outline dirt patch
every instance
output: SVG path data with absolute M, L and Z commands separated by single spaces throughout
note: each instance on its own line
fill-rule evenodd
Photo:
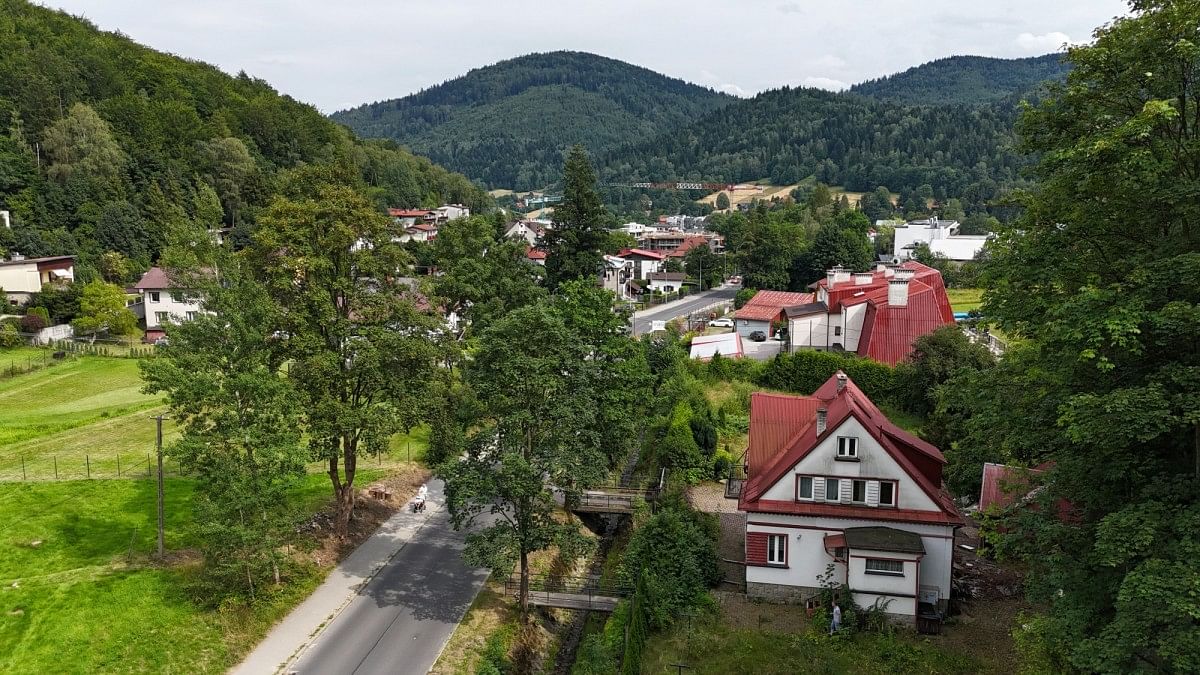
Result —
M 698 511 L 709 513 L 737 513 L 737 499 L 726 499 L 724 495 L 725 486 L 724 482 L 708 482 L 689 487 L 686 493 L 686 497 L 692 508 Z
M 750 600 L 744 593 L 730 592 L 714 592 L 723 616 L 723 624 L 732 629 L 744 629 L 768 632 L 795 633 L 803 631 L 808 623 L 808 618 L 803 606 L 774 604 Z
M 1034 608 L 1021 598 L 1008 598 L 973 601 L 960 606 L 960 614 L 952 618 L 940 635 L 921 637 L 949 652 L 966 654 L 976 659 L 984 668 L 981 672 L 998 673 L 1013 673 L 1012 664 L 1018 663 L 1018 655 L 1012 635 L 1019 614 Z
M 420 485 L 428 481 L 431 474 L 429 470 L 414 464 L 405 464 L 393 470 L 386 476 L 359 490 L 356 496 L 354 512 L 350 524 L 347 540 L 341 541 L 333 534 L 335 513 L 332 506 L 317 513 L 299 528 L 313 537 L 316 546 L 303 555 L 321 568 L 331 568 L 348 555 L 377 530 L 380 525 L 405 506 L 416 492 Z M 392 491 L 392 498 L 388 500 L 376 499 L 370 495 L 371 488 L 384 488 Z

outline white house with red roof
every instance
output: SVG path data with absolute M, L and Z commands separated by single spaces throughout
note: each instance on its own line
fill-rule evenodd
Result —
M 625 248 L 618 255 L 633 264 L 633 274 L 635 279 L 644 280 L 648 279 L 650 275 L 662 271 L 666 257 L 664 253 L 637 248 Z
M 734 317 L 737 332 L 743 337 L 749 337 L 752 332 L 760 331 L 769 336 L 772 332 L 771 327 L 773 322 L 786 320 L 785 311 L 787 307 L 802 305 L 813 302 L 814 295 L 810 293 L 801 293 L 767 290 L 760 290 L 742 307 L 735 312 Z
M 832 569 L 834 584 L 847 584 L 859 606 L 885 605 L 888 614 L 916 619 L 920 602 L 944 609 L 951 592 L 952 558 L 955 530 L 965 522 L 942 484 L 943 455 L 938 449 L 893 424 L 845 374 L 839 371 L 811 396 L 790 396 L 766 393 L 753 393 L 746 465 L 747 477 L 739 496 L 739 510 L 747 514 L 745 539 L 747 592 L 751 597 L 790 602 L 810 601 L 818 595 L 826 572 Z
M 815 300 L 807 304 L 786 308 L 786 314 L 789 325 L 789 343 L 792 350 L 812 349 L 852 352 L 893 366 L 908 356 L 916 339 L 954 321 L 953 312 L 939 271 L 915 261 L 908 261 L 898 266 L 878 265 L 875 271 L 852 273 L 840 267 L 829 270 L 825 278 L 816 283 Z
M 134 287 L 142 296 L 145 318 L 145 342 L 152 342 L 165 336 L 164 324 L 194 319 L 201 311 L 199 298 L 177 287 L 170 279 L 165 270 L 159 267 L 151 267 Z

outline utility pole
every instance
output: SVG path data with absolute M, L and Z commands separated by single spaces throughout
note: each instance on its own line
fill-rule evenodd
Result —
M 164 558 L 164 482 L 163 459 L 163 421 L 167 416 L 160 414 L 154 417 L 156 421 L 156 443 L 157 465 L 157 552 L 160 559 Z

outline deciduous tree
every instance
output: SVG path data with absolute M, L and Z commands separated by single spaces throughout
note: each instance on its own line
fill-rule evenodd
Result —
M 94 281 L 84 286 L 79 297 L 79 316 L 71 323 L 77 333 L 91 336 L 93 341 L 102 333 L 123 336 L 132 334 L 136 330 L 137 318 L 126 306 L 124 291 L 118 286 L 100 281 Z

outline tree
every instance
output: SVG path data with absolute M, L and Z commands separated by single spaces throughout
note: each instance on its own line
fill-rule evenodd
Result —
M 1022 369 L 996 368 L 985 385 L 999 392 L 1017 392 L 1004 415 L 971 416 L 979 424 L 969 438 L 1029 440 L 1032 428 L 1041 432 L 1043 444 L 1030 448 L 1029 462 L 1054 461 L 1039 497 L 1040 510 L 1022 510 L 1005 545 L 1029 563 L 1028 594 L 1046 603 L 1046 615 L 1024 630 L 1053 669 L 1111 673 L 1144 670 L 1186 672 L 1200 669 L 1196 617 L 1200 616 L 1196 529 L 1200 523 L 1200 321 L 1200 242 L 1195 233 L 1200 203 L 1189 195 L 1200 194 L 1200 128 L 1194 122 L 1200 99 L 1200 4 L 1149 0 L 1130 3 L 1134 13 L 1097 29 L 1093 45 L 1070 48 L 1068 82 L 1024 116 L 1020 128 L 1027 149 L 1038 153 L 1040 186 L 1029 198 L 1023 218 L 1000 229 L 986 271 L 985 314 L 1029 344 L 1015 354 Z M 1060 520 L 1059 500 L 1070 500 L 1071 517 Z
M 466 379 L 477 393 L 484 411 L 467 442 L 465 456 L 445 462 L 438 471 L 446 480 L 447 501 L 455 528 L 465 527 L 485 514 L 490 522 L 467 535 L 466 559 L 475 564 L 502 570 L 519 563 L 520 585 L 519 601 L 523 615 L 528 613 L 529 554 L 556 544 L 565 560 L 576 558 L 585 545 L 576 523 L 556 520 L 552 487 L 563 490 L 568 500 L 578 499 L 581 489 L 601 480 L 606 464 L 594 426 L 596 415 L 585 345 L 581 345 L 580 334 L 569 328 L 561 312 L 545 301 L 515 310 L 484 332 L 476 356 L 467 366 Z
M 564 186 L 563 201 L 555 207 L 553 227 L 546 234 L 545 241 L 548 255 L 546 263 L 547 283 L 552 288 L 572 279 L 596 277 L 601 269 L 601 251 L 605 244 L 606 232 L 603 226 L 604 210 L 596 188 L 596 177 L 583 146 L 576 145 L 569 152 L 564 165 L 563 176 Z
M 725 192 L 721 192 L 716 196 L 715 205 L 718 210 L 728 210 L 730 207 L 730 200 L 728 196 Z
M 982 211 L 978 211 L 972 213 L 961 221 L 960 226 L 960 234 L 969 235 L 986 235 L 999 229 L 1000 223 L 997 219 Z
M 952 198 L 947 201 L 942 210 L 941 218 L 948 220 L 953 220 L 960 221 L 960 226 L 965 214 L 961 200 L 956 198 Z
M 851 270 L 868 270 L 873 262 L 873 248 L 864 233 L 832 223 L 822 226 L 818 231 L 809 249 L 797 259 L 792 274 L 791 288 L 801 289 L 824 276 L 826 271 L 835 266 L 840 265 Z
M 126 307 L 125 294 L 119 286 L 99 281 L 93 281 L 83 287 L 79 297 L 79 316 L 72 323 L 76 332 L 91 336 L 93 341 L 102 333 L 123 336 L 132 334 L 136 331 L 137 317 Z
M 904 383 L 901 388 L 906 396 L 905 407 L 909 410 L 923 416 L 929 415 L 937 404 L 939 388 L 964 369 L 971 370 L 986 370 L 994 365 L 995 359 L 985 345 L 971 342 L 957 325 L 944 326 L 913 341 L 912 353 L 897 369 L 897 377 Z
M 292 381 L 282 376 L 280 360 L 276 357 L 272 338 L 281 323 L 280 309 L 253 276 L 249 261 L 227 257 L 220 266 L 219 283 L 211 268 L 178 272 L 181 283 L 202 293 L 205 312 L 191 321 L 166 327 L 170 343 L 160 348 L 158 358 L 139 361 L 147 393 L 163 393 L 182 436 L 166 451 L 197 479 L 194 504 L 198 517 L 206 597 L 214 604 L 229 593 L 256 596 L 256 588 L 271 580 L 278 585 L 289 560 L 281 545 L 293 524 L 288 490 L 304 473 L 307 453 L 301 445 L 301 410 Z
M 804 242 L 803 232 L 798 224 L 755 216 L 747 228 L 737 255 L 745 286 L 758 289 L 783 290 L 789 288 L 790 270 Z
M 354 478 L 359 454 L 385 451 L 392 435 L 417 422 L 423 411 L 425 392 L 444 350 L 437 320 L 417 310 L 399 273 L 408 270 L 408 256 L 390 235 L 390 220 L 349 184 L 346 174 L 323 167 L 305 167 L 289 173 L 281 196 L 261 216 L 253 258 L 262 271 L 268 292 L 282 314 L 282 333 L 290 336 L 281 343 L 282 356 L 291 362 L 287 374 L 301 394 L 309 443 L 314 457 L 326 463 L 337 504 L 335 525 L 338 536 L 345 538 L 355 502 Z
M 240 221 L 240 210 L 244 203 L 242 195 L 244 185 L 255 169 L 255 162 L 245 144 L 238 138 L 226 137 L 197 142 L 197 153 L 210 184 L 218 195 L 230 224 L 236 227 Z
M 612 255 L 618 255 L 622 250 L 636 248 L 638 244 L 636 239 L 631 235 L 624 231 L 620 230 L 608 230 L 604 247 L 602 252 Z
M 895 209 L 890 191 L 885 186 L 879 186 L 872 192 L 865 194 L 860 201 L 860 208 L 863 213 L 872 223 L 877 220 L 884 220 L 892 218 Z
M 707 244 L 703 244 L 692 249 L 685 255 L 684 263 L 688 274 L 693 276 L 701 281 L 703 288 L 710 288 L 720 283 L 723 277 L 722 265 L 723 261 L 719 256 L 712 252 Z
M 102 278 L 109 283 L 121 284 L 128 281 L 132 273 L 131 261 L 123 254 L 115 251 L 109 251 L 101 255 L 97 264 Z
M 64 183 L 73 175 L 110 181 L 118 179 L 125 166 L 126 157 L 115 140 L 110 127 L 91 107 L 83 103 L 74 103 L 67 115 L 47 128 L 44 134 L 44 148 L 50 160 L 46 170 L 50 177 Z
M 95 228 L 96 240 L 102 250 L 118 252 L 129 258 L 139 260 L 146 264 L 151 263 L 151 242 L 147 241 L 147 227 L 137 209 L 127 202 L 110 202 L 103 207 Z

